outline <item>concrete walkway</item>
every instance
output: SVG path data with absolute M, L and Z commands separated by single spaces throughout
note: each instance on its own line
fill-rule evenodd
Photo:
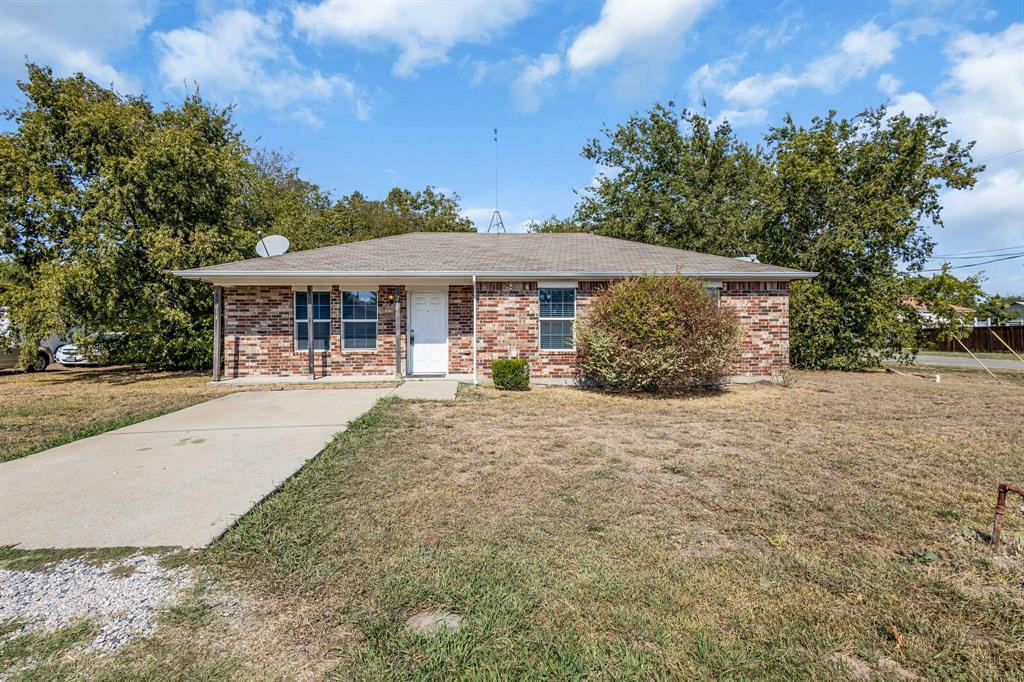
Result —
M 268 391 L 235 393 L 147 421 L 0 464 L 0 546 L 15 545 L 20 549 L 45 548 L 185 546 L 200 547 L 210 543 L 313 457 L 339 432 L 387 394 L 410 399 L 454 399 L 457 386 L 454 382 L 408 382 L 397 388 Z
M 929 355 L 917 355 L 916 364 L 921 365 L 964 367 L 974 368 L 983 371 L 976 361 L 965 353 L 964 357 Z M 981 362 L 990 369 L 1013 369 L 1024 370 L 1024 364 L 1014 359 L 996 359 L 980 358 Z

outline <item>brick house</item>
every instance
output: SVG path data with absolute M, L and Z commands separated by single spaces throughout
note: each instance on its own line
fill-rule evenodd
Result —
M 732 373 L 738 377 L 769 378 L 788 367 L 789 281 L 815 276 L 807 272 L 730 258 L 585 234 L 412 233 L 176 272 L 178 276 L 215 285 L 215 378 L 259 376 L 353 377 L 442 376 L 472 381 L 489 377 L 491 360 L 504 357 L 526 357 L 535 379 L 566 380 L 575 376 L 574 325 L 596 295 L 614 280 L 641 274 L 680 274 L 701 278 L 722 306 L 734 309 L 746 332 Z

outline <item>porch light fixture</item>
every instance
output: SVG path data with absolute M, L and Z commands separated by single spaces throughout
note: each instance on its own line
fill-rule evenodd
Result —
M 390 303 L 394 303 L 396 301 L 397 297 L 396 293 L 392 291 L 388 291 L 384 297 L 386 302 Z

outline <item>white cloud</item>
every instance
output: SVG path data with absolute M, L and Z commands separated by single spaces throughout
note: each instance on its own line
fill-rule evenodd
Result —
M 809 63 L 804 70 L 795 74 L 785 70 L 770 74 L 755 74 L 728 87 L 723 94 L 729 101 L 752 107 L 763 105 L 783 91 L 809 86 L 832 92 L 855 78 L 863 77 L 869 72 L 891 61 L 894 51 L 900 44 L 900 38 L 894 30 L 883 30 L 875 23 L 869 22 L 845 35 L 833 53 L 821 56 Z
M 901 81 L 897 78 L 890 74 L 886 73 L 879 76 L 877 83 L 878 89 L 889 95 L 893 95 L 898 92 L 902 85 Z
M 983 244 L 992 248 L 1021 243 L 1024 235 L 1024 153 L 1011 153 L 1024 148 L 1024 26 L 1017 22 L 998 34 L 965 33 L 953 39 L 945 52 L 951 64 L 947 80 L 939 86 L 931 99 L 920 93 L 911 91 L 894 96 L 889 109 L 911 115 L 937 112 L 950 121 L 950 137 L 977 141 L 973 154 L 976 160 L 986 162 L 987 170 L 981 174 L 975 187 L 969 191 L 948 190 L 941 198 L 946 229 L 934 233 L 944 252 L 962 251 Z M 994 291 L 1024 290 L 1018 262 L 1010 261 L 981 267 L 992 277 L 988 288 Z M 971 269 L 963 269 L 961 274 L 971 274 Z
M 110 62 L 112 56 L 136 43 L 139 33 L 152 21 L 153 13 L 151 3 L 142 0 L 95 4 L 80 2 L 51 3 L 38 1 L 4 0 L 0 4 L 0 71 L 9 74 L 21 74 L 26 58 L 41 65 L 50 65 L 59 76 L 80 72 L 103 85 L 112 85 L 120 91 L 137 91 L 139 87 L 136 79 L 114 67 Z
M 375 47 L 381 44 L 390 44 L 399 48 L 401 54 L 391 69 L 396 76 L 411 77 L 422 67 L 448 62 L 448 52 L 460 43 L 486 43 L 503 30 L 525 17 L 530 9 L 526 0 L 497 0 L 485 2 L 458 1 L 438 3 L 379 0 L 372 2 L 361 2 L 353 0 L 325 0 L 317 5 L 298 5 L 293 9 L 295 27 L 315 41 L 339 40 L 362 47 Z
M 927 97 L 920 93 L 915 91 L 912 91 L 895 95 L 888 106 L 891 113 L 902 112 L 911 118 L 921 115 L 926 115 L 936 113 L 936 107 L 929 101 Z
M 804 28 L 801 13 L 795 13 L 785 17 L 779 22 L 773 26 L 762 24 L 756 24 L 739 36 L 739 42 L 749 44 L 757 43 L 769 50 L 773 50 L 783 46 L 790 42 Z
M 300 107 L 291 113 L 290 118 L 295 121 L 309 128 L 318 130 L 324 127 L 324 121 L 310 110 L 308 107 Z
M 983 173 L 979 182 L 972 191 L 949 191 L 943 197 L 943 219 L 949 231 L 964 232 L 966 237 L 977 239 L 981 230 L 985 230 L 985 243 L 997 247 L 1022 243 L 1024 236 L 1021 226 L 1024 222 L 1024 175 L 1018 162 L 1016 167 L 1008 167 Z
M 646 2 L 642 0 L 606 0 L 597 23 L 587 27 L 578 35 L 568 50 L 567 57 L 570 68 L 574 70 L 584 70 L 610 62 L 624 53 L 648 53 L 661 50 L 675 42 L 712 3 L 705 0 L 691 0 L 684 2 Z
M 954 63 L 951 73 L 952 78 L 942 89 L 945 96 L 940 98 L 940 112 L 952 122 L 954 131 L 962 131 L 978 141 L 977 152 L 983 156 L 992 156 L 1024 147 L 1024 22 L 1012 25 L 999 35 L 966 33 L 952 42 L 947 55 Z
M 318 70 L 304 67 L 285 44 L 282 35 L 283 16 L 272 12 L 262 17 L 245 10 L 237 9 L 215 14 L 196 28 L 182 28 L 152 34 L 159 52 L 158 68 L 169 89 L 191 89 L 197 83 L 204 94 L 232 98 L 244 98 L 269 109 L 280 110 L 296 106 L 291 116 L 312 125 L 323 124 L 307 106 L 298 103 L 317 102 L 326 105 L 338 97 L 349 102 L 356 117 L 363 121 L 369 117 L 371 105 L 365 92 L 348 77 L 338 74 L 323 74 Z
M 511 83 L 511 90 L 520 109 L 524 111 L 535 111 L 539 108 L 542 97 L 551 87 L 551 79 L 561 71 L 561 57 L 557 54 L 545 54 L 526 64 L 519 76 Z
M 729 79 L 734 76 L 745 56 L 741 54 L 719 60 L 713 63 L 706 63 L 693 72 L 688 81 L 688 92 L 692 106 L 697 106 L 701 100 L 705 98 L 708 93 L 717 92 L 724 90 Z
M 768 118 L 768 110 L 761 108 L 754 108 L 746 110 L 727 109 L 720 112 L 714 122 L 716 126 L 723 121 L 728 121 L 734 129 L 755 125 L 763 124 Z

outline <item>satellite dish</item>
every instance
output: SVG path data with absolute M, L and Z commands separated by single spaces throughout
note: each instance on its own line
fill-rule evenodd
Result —
M 270 235 L 260 238 L 256 246 L 256 253 L 261 257 L 269 257 L 283 254 L 288 250 L 290 243 L 286 237 L 279 235 Z

